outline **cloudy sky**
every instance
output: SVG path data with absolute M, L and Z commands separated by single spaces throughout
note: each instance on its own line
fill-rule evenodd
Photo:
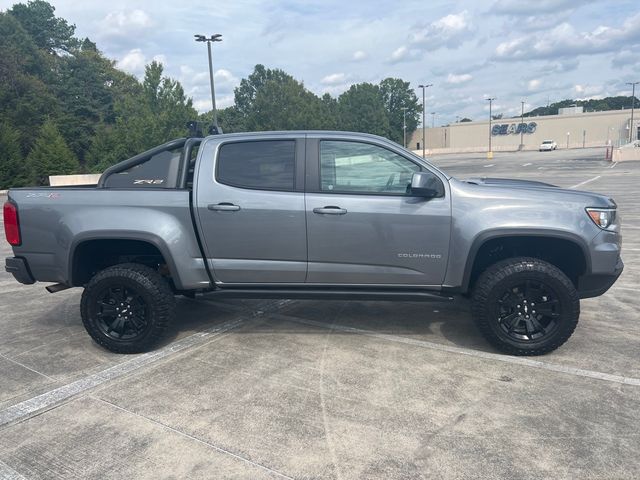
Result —
M 214 59 L 217 98 L 220 107 L 233 104 L 233 89 L 258 63 L 286 70 L 318 95 L 327 92 L 336 97 L 351 84 L 364 81 L 376 83 L 388 76 L 404 78 L 415 87 L 421 83 L 433 83 L 427 94 L 427 112 L 436 112 L 436 125 L 455 121 L 456 116 L 480 119 L 487 117 L 487 96 L 495 97 L 494 110 L 507 116 L 519 113 L 521 100 L 526 100 L 526 109 L 567 98 L 595 98 L 612 95 L 631 95 L 625 82 L 640 80 L 640 3 L 636 0 L 417 0 L 384 1 L 380 0 L 261 0 L 159 2 L 146 0 L 50 0 L 59 15 L 76 24 L 78 37 L 89 36 L 107 56 L 116 60 L 121 68 L 141 77 L 145 64 L 154 59 L 162 61 L 169 75 L 180 80 L 200 111 L 210 108 L 206 45 L 193 42 L 193 34 L 222 33 L 224 42 L 215 44 Z M 1 11 L 16 2 L 0 0 Z

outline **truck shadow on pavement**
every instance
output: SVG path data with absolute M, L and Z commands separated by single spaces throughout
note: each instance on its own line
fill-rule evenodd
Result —
M 223 318 L 229 316 L 227 309 L 230 305 L 236 308 L 242 306 L 247 309 L 245 314 L 235 314 L 241 318 L 250 315 L 264 321 L 260 326 L 241 330 L 240 334 L 260 333 L 303 334 L 318 335 L 320 328 L 331 329 L 332 325 L 366 331 L 372 333 L 408 337 L 413 339 L 495 353 L 494 349 L 485 341 L 476 328 L 471 317 L 468 299 L 458 298 L 452 302 L 417 302 L 301 300 L 287 301 L 277 305 L 264 306 L 264 302 L 252 300 L 240 301 L 208 300 L 206 296 L 195 300 L 183 299 L 178 302 L 178 318 L 169 337 L 169 342 L 181 332 L 208 328 L 218 323 L 220 313 L 224 312 Z

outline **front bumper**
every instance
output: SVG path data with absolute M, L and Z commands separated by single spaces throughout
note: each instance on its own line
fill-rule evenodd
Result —
M 32 284 L 36 282 L 32 275 L 29 268 L 26 260 L 22 258 L 18 257 L 7 257 L 5 263 L 5 270 L 9 273 L 13 274 L 14 278 L 19 282 L 23 284 Z
M 580 298 L 588 298 L 600 296 L 606 292 L 616 281 L 621 274 L 624 268 L 623 260 L 619 256 L 614 272 L 611 274 L 591 274 L 580 277 L 578 283 L 578 291 Z

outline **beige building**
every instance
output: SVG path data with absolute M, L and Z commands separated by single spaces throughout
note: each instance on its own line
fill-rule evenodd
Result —
M 523 148 L 528 150 L 537 149 L 544 140 L 555 140 L 559 148 L 575 148 L 604 146 L 610 142 L 613 146 L 620 146 L 628 142 L 631 110 L 614 110 L 610 111 L 583 113 L 574 113 L 533 117 L 525 117 L 522 125 L 519 117 L 491 121 L 491 145 L 493 151 L 518 151 L 522 137 Z M 455 123 L 444 127 L 426 128 L 426 148 L 428 153 L 444 153 L 489 151 L 489 120 L 482 122 Z M 407 148 L 416 151 L 422 152 L 422 129 L 417 129 L 408 142 Z M 639 138 L 640 120 L 640 108 L 634 114 L 635 139 Z

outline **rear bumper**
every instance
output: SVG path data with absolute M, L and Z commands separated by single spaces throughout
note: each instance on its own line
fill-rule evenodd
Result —
M 29 268 L 26 260 L 22 258 L 18 257 L 7 257 L 5 263 L 5 270 L 9 273 L 13 274 L 14 278 L 19 282 L 23 284 L 32 284 L 36 282 L 32 275 Z
M 580 298 L 588 298 L 600 296 L 606 292 L 616 281 L 621 274 L 624 268 L 623 260 L 619 256 L 614 272 L 611 274 L 591 274 L 580 277 L 578 284 L 578 291 Z

